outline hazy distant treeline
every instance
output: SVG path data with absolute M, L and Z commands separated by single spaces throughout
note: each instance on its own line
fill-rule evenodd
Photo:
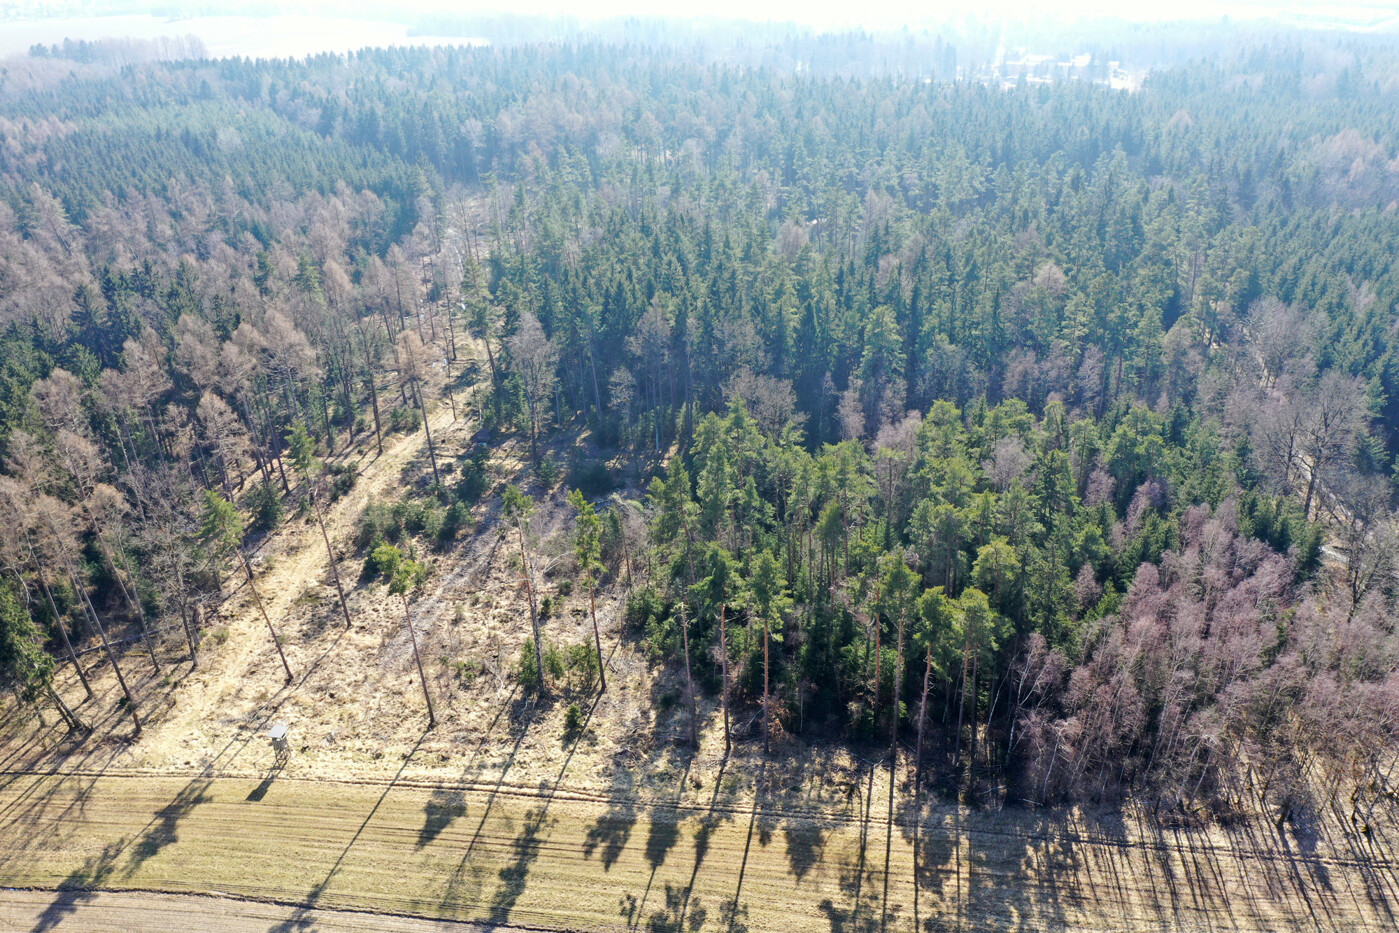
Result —
M 120 67 L 154 62 L 209 58 L 207 48 L 201 37 L 191 34 L 180 36 L 160 36 L 148 38 L 133 38 L 129 37 L 97 40 L 80 40 L 66 39 L 60 44 L 37 44 L 30 47 L 30 57 L 64 59 L 86 64 L 110 65 Z

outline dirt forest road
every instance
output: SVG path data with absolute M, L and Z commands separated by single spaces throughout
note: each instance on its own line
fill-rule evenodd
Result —
M 357 920 L 322 911 L 348 910 L 476 922 L 493 929 L 732 931 L 831 930 L 1393 930 L 1399 880 L 1390 839 L 1318 836 L 1303 842 L 1265 830 L 1173 831 L 1124 814 L 999 813 L 936 809 L 924 812 L 915 857 L 910 814 L 896 810 L 892 832 L 876 778 L 845 812 L 822 812 L 730 794 L 732 773 L 705 788 L 709 806 L 610 798 L 560 786 L 456 785 L 146 775 L 97 773 L 0 775 L 0 887 L 49 890 L 6 896 L 6 930 L 81 929 L 90 890 L 213 894 L 224 908 L 231 898 L 263 902 L 224 924 L 217 914 L 181 929 L 336 930 Z M 147 895 L 128 895 L 103 916 L 108 929 L 151 929 L 140 912 Z M 374 928 L 398 929 L 390 917 Z

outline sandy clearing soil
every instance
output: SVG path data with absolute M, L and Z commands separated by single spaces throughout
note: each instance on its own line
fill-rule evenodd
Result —
M 144 892 L 67 892 L 60 894 L 35 890 L 0 890 L 0 930 L 81 931 L 88 933 L 261 933 L 299 918 L 305 928 L 327 933 L 479 933 L 486 928 L 478 925 L 332 910 L 300 910 L 292 906 L 207 895 L 178 895 Z M 512 933 L 508 928 L 496 928 L 501 933 Z
M 1399 877 L 1390 844 L 1322 835 L 1305 843 L 1259 831 L 1171 831 L 1130 814 L 925 811 L 921 823 L 916 884 L 910 813 L 898 811 L 891 833 L 879 779 L 847 809 L 806 808 L 772 796 L 757 808 L 727 775 L 698 803 L 611 798 L 577 789 L 393 783 L 151 776 L 9 774 L 0 793 L 0 886 L 33 888 L 93 888 L 219 894 L 327 909 L 352 909 L 559 930 L 861 930 L 885 930 L 1389 930 Z M 300 910 L 269 923 L 271 933 L 316 928 L 313 910 Z M 70 890 L 54 893 L 39 915 L 60 917 L 84 897 Z

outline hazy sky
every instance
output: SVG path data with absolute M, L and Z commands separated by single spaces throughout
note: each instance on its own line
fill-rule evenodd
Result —
M 981 19 L 1049 19 L 1108 18 L 1138 21 L 1199 20 L 1276 18 L 1313 19 L 1368 24 L 1399 17 L 1399 0 L 1116 0 L 881 0 L 875 4 L 842 0 L 586 0 L 403 0 L 387 5 L 377 0 L 254 0 L 261 12 L 278 5 L 285 14 L 305 13 L 367 19 L 400 18 L 408 11 L 438 11 L 455 13 L 500 12 L 519 14 L 567 15 L 581 19 L 633 16 L 648 17 L 673 16 L 796 22 L 821 27 L 852 27 L 879 28 L 944 23 L 970 16 Z M 81 8 L 79 3 L 48 3 L 37 0 L 0 0 L 0 19 L 18 10 L 22 16 L 43 16 L 47 11 Z M 203 0 L 188 5 L 206 11 L 214 7 L 227 14 L 241 13 L 239 0 L 209 3 Z M 180 0 L 160 0 L 161 9 L 181 6 Z
M 272 19 L 236 15 L 249 10 L 235 0 L 188 5 L 204 12 L 216 7 L 226 15 L 171 19 L 167 16 L 74 17 L 70 11 L 81 4 L 44 3 L 37 0 L 0 0 L 0 58 L 24 54 L 34 43 L 50 44 L 72 39 L 197 35 L 210 55 L 297 56 L 324 51 L 343 52 L 369 45 L 433 43 L 433 38 L 408 31 L 426 12 L 565 16 L 584 21 L 622 17 L 673 17 L 796 23 L 825 30 L 859 28 L 885 30 L 909 27 L 937 32 L 940 27 L 979 24 L 1030 26 L 1047 21 L 1109 20 L 1147 22 L 1191 20 L 1218 22 L 1225 15 L 1236 21 L 1281 20 L 1289 23 L 1399 32 L 1399 0 L 1343 0 L 1331 3 L 1276 0 L 1056 0 L 883 0 L 873 3 L 827 0 L 539 0 L 401 0 L 391 5 L 369 0 L 259 0 L 257 13 L 280 8 L 285 15 Z M 23 21 L 3 22 L 18 12 Z M 59 18 L 38 19 L 46 13 Z
M 617 16 L 673 16 L 796 22 L 821 27 L 849 27 L 884 28 L 949 22 L 970 16 L 982 19 L 1046 19 L 1110 18 L 1136 21 L 1217 20 L 1226 15 L 1236 19 L 1282 18 L 1293 19 L 1318 19 L 1366 24 L 1395 17 L 1399 10 L 1399 0 L 1181 0 L 919 0 L 881 0 L 875 3 L 846 0 L 651 0 L 417 0 L 406 0 L 397 6 L 458 12 L 506 12 L 520 14 L 567 15 L 584 19 Z M 348 15 L 371 16 L 378 5 L 364 0 L 347 0 L 332 7 Z
M 1038 0 L 882 0 L 876 4 L 829 0 L 677 0 L 659 5 L 653 0 L 593 0 L 581 4 L 573 0 L 525 0 L 507 5 L 494 0 L 478 4 L 453 5 L 451 9 L 505 9 L 518 13 L 566 14 L 581 17 L 675 15 L 799 22 L 820 26 L 847 26 L 886 27 L 957 20 L 969 16 L 981 18 L 1110 18 L 1143 21 L 1198 19 L 1217 20 L 1226 15 L 1238 19 L 1318 17 L 1370 23 L 1396 11 L 1396 0 L 1353 0 L 1336 3 L 1300 2 L 1285 0 L 1071 0 L 1049 3 Z

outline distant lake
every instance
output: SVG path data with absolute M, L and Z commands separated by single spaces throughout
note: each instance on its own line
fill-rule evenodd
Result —
M 484 44 L 484 40 L 459 37 L 409 36 L 409 25 L 369 20 L 307 15 L 251 16 L 215 16 L 174 19 L 143 15 L 19 21 L 0 20 L 0 58 L 26 54 L 31 46 L 61 44 L 64 39 L 82 40 L 171 37 L 194 35 L 203 41 L 211 57 L 298 57 L 327 52 L 343 53 L 369 46 L 412 45 L 455 45 Z

